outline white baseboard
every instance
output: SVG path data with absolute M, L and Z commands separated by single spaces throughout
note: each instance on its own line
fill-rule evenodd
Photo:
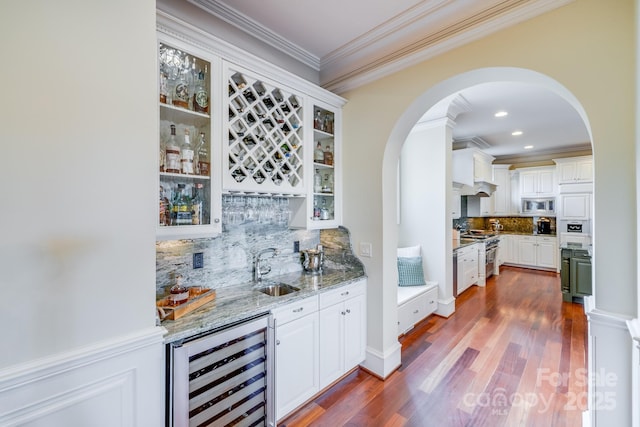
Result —
M 387 350 L 384 354 L 367 346 L 365 361 L 360 365 L 365 369 L 382 379 L 385 379 L 401 365 L 401 345 L 397 342 L 393 347 Z
M 164 346 L 162 337 L 166 331 L 162 328 L 158 327 L 140 331 L 90 346 L 3 369 L 0 373 L 0 426 L 38 425 L 59 426 L 86 425 L 125 427 L 164 424 Z
M 455 297 L 451 297 L 446 299 L 438 299 L 438 307 L 435 313 L 440 316 L 447 318 L 451 316 L 455 311 Z

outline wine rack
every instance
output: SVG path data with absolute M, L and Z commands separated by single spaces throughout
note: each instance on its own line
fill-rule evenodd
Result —
M 226 164 L 223 168 L 223 190 L 228 191 L 238 191 L 252 193 L 262 193 L 300 195 L 305 193 L 304 178 L 305 178 L 303 136 L 303 101 L 302 97 L 274 84 L 252 76 L 248 72 L 228 69 L 227 128 L 227 141 L 224 145 L 223 158 Z

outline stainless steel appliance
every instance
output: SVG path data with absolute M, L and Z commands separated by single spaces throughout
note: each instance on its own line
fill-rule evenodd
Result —
M 521 201 L 521 213 L 524 215 L 555 215 L 555 198 L 532 199 L 528 198 L 522 198 Z
M 317 249 L 313 249 L 303 250 L 300 251 L 303 256 L 302 263 L 303 268 L 306 273 L 314 275 L 319 274 L 322 272 L 324 260 L 324 252 L 320 244 Z
M 274 344 L 274 327 L 271 315 L 263 315 L 182 342 L 172 343 L 167 346 L 167 427 L 180 427 L 206 425 L 221 426 L 275 426 L 275 385 L 273 368 L 275 351 Z
M 499 242 L 499 237 L 494 237 L 492 238 L 488 238 L 484 241 L 485 251 L 485 278 L 487 279 L 494 274 L 495 268 L 496 258 Z
M 473 229 L 461 234 L 461 238 L 473 239 L 484 245 L 484 255 L 485 275 L 485 279 L 493 275 L 495 270 L 496 255 L 499 243 L 499 237 L 495 232 L 483 230 L 473 230 Z M 483 256 L 479 258 L 482 260 Z

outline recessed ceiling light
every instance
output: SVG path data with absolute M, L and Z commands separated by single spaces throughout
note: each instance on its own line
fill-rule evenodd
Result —
M 523 134 L 523 132 L 521 131 L 514 131 L 513 133 L 512 131 L 512 136 L 519 136 Z
M 524 146 L 524 150 L 525 148 L 526 150 L 534 148 L 534 146 L 532 145 L 531 145 Z
M 508 115 L 508 112 L 506 111 L 499 111 L 494 114 L 494 115 L 497 119 L 498 118 L 504 117 Z

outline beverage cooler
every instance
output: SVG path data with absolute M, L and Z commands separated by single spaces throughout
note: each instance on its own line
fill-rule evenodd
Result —
M 203 426 L 275 426 L 275 383 L 273 375 L 275 349 L 273 321 L 271 315 L 264 315 L 200 336 L 167 345 L 167 382 L 166 427 Z

